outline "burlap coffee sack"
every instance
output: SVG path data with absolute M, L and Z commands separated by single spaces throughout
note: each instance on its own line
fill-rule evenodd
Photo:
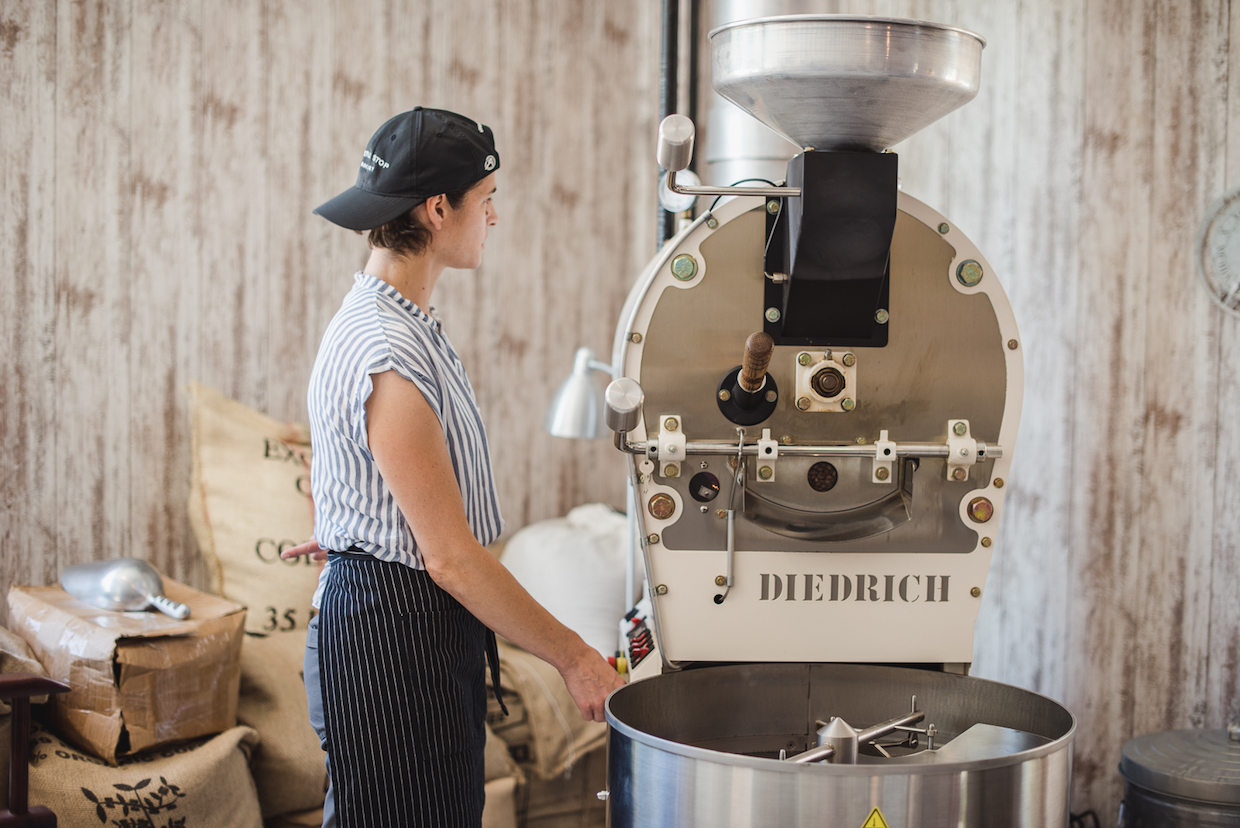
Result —
M 248 727 L 237 727 L 213 737 L 123 759 L 117 768 L 67 745 L 47 730 L 37 729 L 31 738 L 30 804 L 46 806 L 58 816 L 58 825 L 68 828 L 105 825 L 120 828 L 143 825 L 152 828 L 263 828 L 256 790 L 249 769 L 249 755 L 259 737 Z
M 520 823 L 525 828 L 606 828 L 606 804 L 598 799 L 598 792 L 607 789 L 607 756 L 605 747 L 601 746 L 580 757 L 576 766 L 555 778 L 531 780 L 522 793 L 518 807 Z
M 584 720 L 556 668 L 521 649 L 501 640 L 499 644 L 501 679 L 510 716 L 504 717 L 492 694 L 488 694 L 487 722 L 496 734 L 507 744 L 510 754 L 528 778 L 552 779 L 571 769 L 581 756 L 606 742 L 606 724 Z
M 302 670 L 306 633 L 302 630 L 265 637 L 246 634 L 241 653 L 242 668 L 237 723 L 254 728 L 261 735 L 251 766 L 264 818 L 321 807 L 326 789 L 325 755 L 309 720 Z
M 516 777 L 501 777 L 487 782 L 485 788 L 485 803 L 482 817 L 481 828 L 518 828 L 516 803 L 517 781 Z
M 265 828 L 321 828 L 323 821 L 323 809 L 321 808 L 286 814 L 264 820 Z
M 485 764 L 485 778 L 486 782 L 502 778 L 514 778 L 518 784 L 525 782 L 524 773 L 510 754 L 507 743 L 495 734 L 490 725 L 486 725 L 486 742 L 484 758 Z
M 211 577 L 211 590 L 248 607 L 246 630 L 267 635 L 304 630 L 311 617 L 310 602 L 317 583 L 319 565 L 306 556 L 292 562 L 280 559 L 279 552 L 311 538 L 313 520 L 309 480 L 310 448 L 308 426 L 277 421 L 196 382 L 190 388 L 193 395 L 192 475 L 189 514 L 196 538 Z

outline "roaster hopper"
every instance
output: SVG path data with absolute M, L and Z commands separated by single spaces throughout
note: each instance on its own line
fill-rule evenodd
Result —
M 1001 517 L 1023 394 L 1022 343 L 1003 287 L 981 252 L 945 217 L 897 189 L 897 157 L 886 149 L 971 99 L 978 92 L 982 38 L 957 28 L 913 21 L 831 16 L 797 16 L 737 22 L 711 32 L 715 89 L 806 150 L 790 161 L 786 186 L 678 189 L 717 200 L 655 256 L 631 293 L 617 329 L 606 416 L 630 462 L 649 594 L 622 625 L 633 681 L 610 698 L 609 811 L 612 826 L 826 825 L 853 826 L 1062 825 L 1066 819 L 1073 718 L 1057 703 L 1027 691 L 969 677 L 975 626 Z M 675 115 L 661 126 L 659 162 L 673 174 L 688 165 L 693 125 Z

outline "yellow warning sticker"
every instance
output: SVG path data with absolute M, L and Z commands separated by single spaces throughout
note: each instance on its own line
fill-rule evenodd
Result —
M 861 827 L 862 828 L 889 828 L 888 824 L 882 814 L 878 807 L 874 807 Z

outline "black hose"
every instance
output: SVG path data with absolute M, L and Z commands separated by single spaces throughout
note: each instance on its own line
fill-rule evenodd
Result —
M 674 112 L 677 105 L 678 90 L 679 0 L 662 0 L 662 32 L 659 89 L 659 122 Z M 660 249 L 674 231 L 674 214 L 665 210 L 661 205 L 657 205 L 656 242 L 656 249 Z M 656 187 L 658 174 L 656 167 Z

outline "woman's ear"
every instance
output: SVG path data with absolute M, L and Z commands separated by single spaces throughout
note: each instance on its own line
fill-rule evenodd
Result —
M 429 198 L 421 205 L 419 205 L 419 209 L 425 209 L 426 215 L 426 224 L 435 230 L 441 230 L 446 217 L 447 201 L 446 195 L 440 194 Z

